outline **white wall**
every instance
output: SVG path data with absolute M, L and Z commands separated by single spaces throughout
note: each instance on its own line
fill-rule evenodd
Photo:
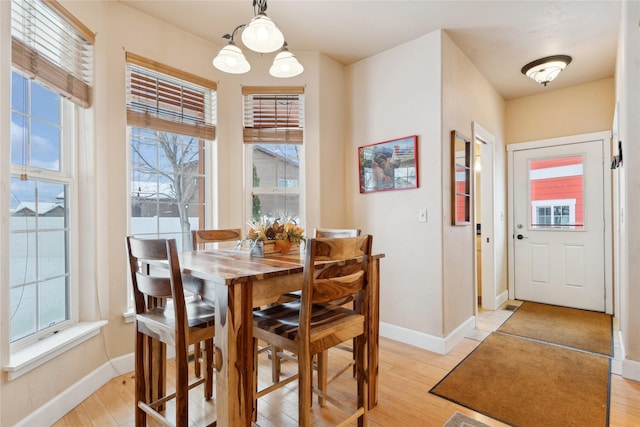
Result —
M 450 156 L 450 130 L 456 129 L 471 137 L 471 123 L 475 120 L 496 136 L 496 182 L 504 182 L 504 148 L 502 135 L 504 103 L 500 97 L 444 32 L 437 31 L 359 62 L 347 68 L 347 90 L 349 94 L 349 165 L 355 165 L 347 178 L 350 194 L 349 215 L 353 222 L 374 236 L 374 247 L 387 255 L 381 262 L 381 335 L 439 352 L 446 352 L 460 337 L 460 329 L 473 327 L 474 304 L 473 291 L 473 241 L 475 234 L 473 227 L 451 227 Z M 357 147 L 413 134 L 418 135 L 419 189 L 362 194 L 358 193 Z M 428 223 L 418 223 L 418 209 L 427 209 Z M 498 200 L 504 205 L 504 191 L 499 189 Z M 500 266 L 506 266 L 506 256 L 502 252 Z
M 495 137 L 494 149 L 494 181 L 496 188 L 494 194 L 494 238 L 496 273 L 496 294 L 482 297 L 495 299 L 506 290 L 506 222 L 503 215 L 506 210 L 505 182 L 506 170 L 503 130 L 505 126 L 504 110 L 506 104 L 496 91 L 455 44 L 445 32 L 443 39 L 443 76 L 442 80 L 443 106 L 442 131 L 443 199 L 444 236 L 443 249 L 443 280 L 445 312 L 443 334 L 448 335 L 474 315 L 476 303 L 474 296 L 474 267 L 473 260 L 476 255 L 474 243 L 476 232 L 474 226 L 452 226 L 452 205 L 451 200 L 452 190 L 450 181 L 452 160 L 451 154 L 450 131 L 457 130 L 472 141 L 472 123 L 476 122 Z
M 374 251 L 386 253 L 381 262 L 380 318 L 383 336 L 392 328 L 395 335 L 406 332 L 405 340 L 423 347 L 431 336 L 442 337 L 442 204 L 441 138 L 441 33 L 437 31 L 359 62 L 347 68 L 348 119 L 347 166 L 348 209 L 350 221 L 373 236 Z M 419 188 L 415 189 L 359 194 L 357 148 L 361 146 L 403 137 L 410 135 L 418 135 L 418 148 Z M 418 223 L 418 209 L 427 209 L 428 223 Z
M 620 139 L 623 145 L 623 166 L 616 170 L 620 186 L 619 215 L 613 220 L 618 222 L 620 233 L 620 307 L 619 320 L 623 349 L 622 375 L 640 382 L 640 315 L 637 304 L 640 299 L 640 261 L 640 224 L 637 220 L 640 216 L 640 195 L 638 191 L 640 187 L 640 153 L 638 119 L 640 115 L 640 82 L 637 77 L 640 73 L 640 34 L 638 30 L 638 23 L 640 19 L 640 2 L 624 2 L 616 76 L 616 98 L 620 107 Z

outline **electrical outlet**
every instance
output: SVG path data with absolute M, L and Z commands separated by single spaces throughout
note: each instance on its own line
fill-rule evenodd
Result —
M 427 210 L 425 209 L 419 209 L 418 212 L 418 221 L 422 223 L 426 223 L 427 221 Z

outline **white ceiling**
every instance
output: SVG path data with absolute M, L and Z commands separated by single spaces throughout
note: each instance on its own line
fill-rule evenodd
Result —
M 506 100 L 606 78 L 613 78 L 621 10 L 621 0 L 526 1 L 522 0 L 500 1 L 473 0 L 469 1 L 401 0 L 374 1 L 306 0 L 269 0 L 267 14 L 282 30 L 292 52 L 321 52 L 347 65 L 441 28 L 446 30 L 452 39 Z M 219 37 L 232 31 L 237 25 L 248 23 L 254 14 L 251 0 L 214 1 L 194 0 L 121 0 L 120 2 L 222 46 L 226 43 Z M 538 58 L 558 54 L 572 55 L 573 61 L 559 77 L 545 88 L 522 75 L 520 70 L 523 65 Z

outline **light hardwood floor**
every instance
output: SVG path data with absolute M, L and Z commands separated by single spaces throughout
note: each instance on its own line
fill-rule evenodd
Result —
M 445 356 L 383 338 L 380 339 L 379 398 L 378 406 L 369 412 L 369 427 L 418 427 L 441 426 L 457 411 L 465 414 L 494 427 L 506 425 L 431 394 L 429 390 L 478 345 L 481 339 L 501 324 L 511 313 L 504 309 L 493 312 L 479 312 L 478 329 L 473 337 L 466 338 Z M 134 425 L 133 373 L 128 373 L 113 379 L 60 420 L 53 427 L 74 426 L 118 427 Z M 613 373 L 611 382 L 610 427 L 628 427 L 640 425 L 640 383 L 624 379 Z M 292 383 L 258 401 L 258 424 L 263 427 L 295 427 L 297 414 L 297 384 Z M 195 389 L 190 396 L 190 416 L 193 426 L 203 426 L 215 419 L 215 400 L 205 402 L 201 390 Z M 330 384 L 330 392 L 349 404 L 354 402 L 355 381 L 346 373 Z M 327 427 L 335 424 L 336 417 L 343 416 L 338 410 L 329 406 L 320 409 L 314 401 L 314 427 Z M 270 364 L 265 355 L 260 355 L 260 384 L 268 384 L 270 380 Z M 350 356 L 345 352 L 333 349 L 329 358 L 331 367 L 340 368 Z M 283 372 L 293 372 L 296 366 L 291 362 L 284 362 Z M 174 367 L 169 364 L 168 373 Z

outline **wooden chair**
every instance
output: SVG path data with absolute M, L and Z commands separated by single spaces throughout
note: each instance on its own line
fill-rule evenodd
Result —
M 232 229 L 211 229 L 191 230 L 193 251 L 204 250 L 207 244 L 242 240 L 242 232 L 240 228 L 234 228 Z M 201 377 L 201 360 L 202 348 L 200 343 L 196 343 L 193 348 L 194 350 L 194 372 L 197 377 Z
M 361 235 L 361 229 L 343 229 L 321 228 L 315 228 L 314 233 L 314 238 L 327 238 L 331 237 L 335 238 L 354 237 Z
M 302 293 L 299 300 L 285 303 L 254 312 L 254 350 L 259 339 L 296 354 L 298 358 L 298 374 L 258 391 L 257 386 L 254 398 L 256 407 L 258 398 L 297 378 L 299 382 L 298 424 L 305 427 L 310 425 L 313 356 L 321 353 L 347 340 L 355 338 L 356 379 L 357 385 L 357 407 L 355 411 L 327 394 L 326 390 L 313 389 L 313 391 L 350 415 L 341 425 L 346 425 L 357 419 L 359 427 L 367 424 L 368 385 L 366 379 L 367 366 L 366 349 L 367 333 L 369 325 L 369 303 L 371 289 L 368 285 L 369 259 L 371 255 L 372 237 L 368 235 L 348 238 L 324 238 L 307 240 Z M 352 296 L 357 302 L 351 309 L 333 302 Z
M 318 387 L 321 390 L 326 390 L 327 384 L 352 367 L 353 376 L 355 377 L 356 373 L 355 364 L 355 354 L 351 363 L 347 364 L 336 372 L 329 378 L 327 373 L 328 361 L 328 353 L 324 352 L 317 355 Z M 325 228 L 314 228 L 314 238 L 338 238 L 355 237 L 361 235 L 361 229 L 347 229 Z M 356 343 L 353 339 L 351 348 L 345 345 L 339 345 L 335 348 L 352 353 Z M 339 304 L 342 305 L 352 302 L 353 298 L 347 298 Z M 319 403 L 324 404 L 322 398 L 319 398 Z
M 316 356 L 316 365 L 318 373 L 318 388 L 323 391 L 326 390 L 328 383 L 332 381 L 353 366 L 353 377 L 356 373 L 355 366 L 355 355 L 353 361 L 337 371 L 329 379 L 328 374 L 328 352 L 322 352 Z M 314 228 L 314 238 L 339 238 L 356 237 L 361 235 L 361 229 Z M 272 381 L 278 382 L 280 375 L 280 358 L 272 360 Z M 300 292 L 293 292 L 285 295 L 280 301 L 291 301 L 300 298 Z M 352 353 L 355 346 L 355 340 L 353 340 L 352 346 L 339 345 L 335 348 Z M 353 301 L 353 298 L 347 297 L 342 302 L 334 302 L 339 305 L 347 304 Z M 273 349 L 276 354 L 282 354 L 282 349 L 277 348 Z M 318 400 L 321 405 L 324 405 L 324 400 L 319 396 Z
M 173 425 L 160 411 L 168 400 L 176 398 L 175 425 L 180 427 L 189 425 L 188 412 L 188 391 L 204 382 L 205 399 L 211 399 L 213 392 L 213 364 L 214 310 L 200 299 L 195 298 L 185 302 L 181 271 L 177 252 L 175 239 L 154 239 L 146 240 L 130 237 L 126 239 L 135 305 L 135 326 L 136 334 L 135 357 L 135 397 L 136 401 L 135 424 L 138 427 L 146 426 L 147 415 L 164 424 Z M 165 385 L 164 375 L 160 374 L 160 379 L 155 386 L 161 388 L 156 397 L 152 392 L 153 387 L 150 372 L 159 363 L 166 363 L 162 358 L 164 352 L 153 354 L 158 342 L 175 347 L 176 356 L 176 392 L 163 397 Z M 206 366 L 204 378 L 189 382 L 188 349 L 190 344 L 205 342 L 205 352 Z M 162 261 L 167 262 L 167 266 L 158 265 Z
M 238 228 L 236 229 L 214 229 L 192 230 L 192 243 L 194 251 L 205 248 L 205 244 L 232 241 L 238 241 L 242 240 L 242 230 Z

